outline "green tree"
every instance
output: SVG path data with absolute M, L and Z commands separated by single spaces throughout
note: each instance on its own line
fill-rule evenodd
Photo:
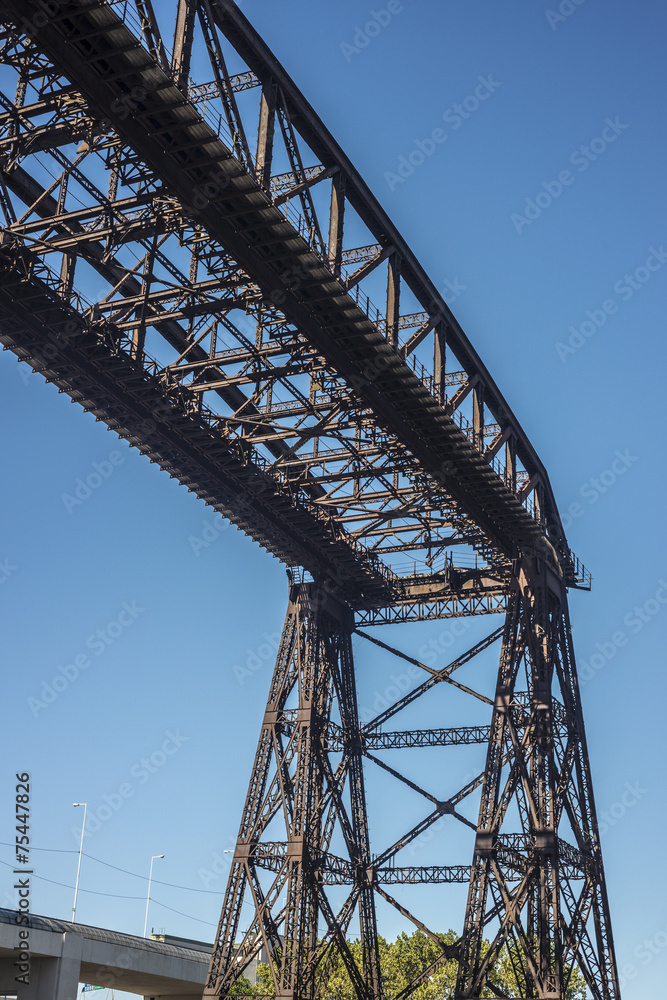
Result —
M 504 947 L 493 971 L 493 983 L 498 986 L 511 998 L 524 996 L 525 992 L 517 981 L 508 949 Z M 585 1000 L 588 995 L 585 979 L 577 967 L 566 966 L 566 970 L 570 973 L 569 982 L 565 994 L 566 1000 Z
M 260 994 L 267 994 L 275 997 L 275 988 L 268 964 L 259 962 L 257 968 L 257 980 L 255 989 L 255 993 Z
M 438 944 L 419 929 L 409 935 L 403 931 L 393 943 L 379 937 L 379 948 L 383 993 L 386 1000 L 392 1000 L 415 979 L 431 967 L 441 954 Z M 451 1000 L 454 994 L 458 965 L 454 958 L 440 965 L 412 994 L 413 1000 Z M 507 949 L 503 949 L 489 977 L 494 986 L 509 998 L 521 997 L 526 993 L 517 981 Z M 324 996 L 325 1000 L 356 1000 L 356 994 L 344 962 L 339 954 L 335 960 Z M 275 996 L 275 989 L 268 965 L 259 962 L 254 993 Z M 587 997 L 585 982 L 578 970 L 573 969 L 566 994 L 566 1000 L 583 1000 Z M 360 942 L 356 940 L 347 944 L 360 972 L 362 968 L 362 952 Z M 437 936 L 447 945 L 455 944 L 457 938 L 456 932 L 450 930 Z M 497 997 L 496 993 L 486 987 L 481 997 Z M 485 942 L 484 951 L 489 947 Z
M 420 930 L 416 930 L 410 935 L 404 932 L 389 946 L 387 960 L 383 967 L 383 982 L 386 996 L 390 998 L 399 994 L 409 983 L 431 967 L 441 954 L 441 950 L 438 944 Z M 457 963 L 453 959 L 446 962 L 431 974 L 427 980 L 412 994 L 415 1000 L 446 1000 L 453 995 L 456 979 Z M 446 934 L 438 935 L 446 946 L 456 943 L 457 935 L 450 929 Z
M 245 976 L 241 975 L 235 982 L 229 991 L 231 994 L 248 995 L 253 995 L 256 991 L 255 987 Z

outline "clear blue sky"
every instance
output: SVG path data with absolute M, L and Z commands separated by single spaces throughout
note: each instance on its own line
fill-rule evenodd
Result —
M 654 597 L 665 581 L 664 466 L 665 313 L 667 305 L 664 44 L 667 14 L 655 1 L 595 0 L 561 4 L 570 16 L 548 17 L 559 5 L 533 0 L 407 0 L 363 49 L 357 29 L 386 7 L 342 0 L 245 0 L 242 8 L 292 75 L 407 238 L 497 380 L 549 470 L 573 548 L 594 575 L 593 591 L 570 595 L 576 650 L 584 677 L 583 696 L 624 1000 L 662 995 L 667 967 L 667 904 L 665 900 L 665 662 L 667 606 Z M 212 940 L 226 880 L 214 869 L 234 840 L 263 711 L 275 639 L 285 613 L 286 591 L 284 568 L 230 526 L 195 555 L 191 541 L 208 523 L 224 527 L 203 504 L 5 352 L 1 360 L 4 488 L 1 555 L 5 677 L 4 766 L 0 779 L 0 841 L 11 842 L 14 772 L 31 772 L 34 858 L 33 911 L 66 918 L 71 912 L 81 815 L 71 802 L 90 803 L 77 918 L 82 922 L 142 933 L 149 861 L 156 854 L 154 894 L 149 925 L 185 936 Z M 412 653 L 448 628 L 443 621 L 377 633 Z M 450 904 L 424 889 L 423 904 L 436 927 L 460 929 L 462 896 Z M 88 656 L 88 665 L 43 709 L 31 702 L 77 656 Z M 361 701 L 382 692 L 381 664 L 358 645 Z M 99 462 L 109 475 L 84 503 L 72 507 L 62 500 Z M 399 167 L 436 129 L 447 135 L 409 176 L 396 182 Z M 254 672 L 240 685 L 234 668 L 262 647 Z M 112 642 L 101 647 L 87 645 L 90 636 L 111 624 Z M 391 803 L 374 796 L 378 820 L 391 823 Z M 383 931 L 391 938 L 402 926 L 382 909 Z M 429 757 L 422 776 L 437 788 L 439 777 Z M 474 721 L 462 703 L 458 724 Z M 0 858 L 11 863 L 12 849 L 4 846 Z

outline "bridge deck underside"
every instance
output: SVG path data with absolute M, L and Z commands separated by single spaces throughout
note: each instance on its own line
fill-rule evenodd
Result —
M 256 284 L 267 301 L 277 301 L 334 388 L 346 414 L 364 413 L 383 435 L 382 458 L 400 462 L 406 475 L 426 490 L 434 507 L 439 503 L 457 532 L 475 530 L 505 569 L 490 582 L 491 590 L 504 591 L 509 561 L 520 551 L 545 549 L 545 530 L 444 406 L 352 296 L 348 288 L 279 209 L 265 189 L 247 172 L 199 112 L 106 3 L 84 0 L 53 16 L 39 32 L 39 44 L 101 118 L 106 118 L 154 177 L 227 251 Z M 5 253 L 3 341 L 25 358 L 30 355 L 45 374 L 178 477 L 285 562 L 297 564 L 348 589 L 350 601 L 360 606 L 389 606 L 416 597 L 413 582 L 402 580 L 323 512 L 315 513 L 284 480 L 279 482 L 254 464 L 252 456 L 236 454 L 231 441 L 169 399 L 169 435 L 163 420 L 156 431 L 148 422 L 160 391 L 135 361 L 116 350 L 104 356 L 104 334 L 81 327 L 81 340 L 71 337 L 61 356 L 40 356 L 39 344 L 58 323 L 50 312 L 70 308 L 55 302 L 53 292 L 36 277 L 35 252 L 21 246 Z M 114 118 L 114 106 L 139 83 L 148 88 L 141 113 Z M 194 207 L 193 192 L 210 192 L 203 213 Z M 434 575 L 432 591 L 443 593 L 452 583 Z M 31 319 L 17 315 L 17 302 L 30 303 Z M 18 18 L 22 4 L 7 4 Z M 58 367 L 67 355 L 66 370 Z

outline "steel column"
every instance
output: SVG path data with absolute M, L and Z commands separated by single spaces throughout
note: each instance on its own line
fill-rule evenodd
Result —
M 292 584 L 285 623 L 237 843 L 204 997 L 225 996 L 252 957 L 265 945 L 277 997 L 314 1000 L 324 972 L 341 949 L 359 998 L 380 996 L 378 940 L 372 886 L 369 878 L 370 856 L 351 640 L 353 622 L 350 610 L 336 603 L 315 585 Z M 353 882 L 346 920 L 358 909 L 363 955 L 363 977 L 358 973 L 341 932 L 340 915 L 334 914 L 323 888 L 328 845 L 336 829 L 342 832 L 349 854 L 349 869 Z M 334 770 L 323 740 L 334 715 L 343 734 L 344 762 Z M 249 901 L 255 910 L 249 929 L 238 938 L 243 901 Z M 272 820 L 284 827 L 284 839 L 262 844 L 262 837 Z M 348 782 L 351 807 L 349 816 L 342 797 Z M 273 858 L 271 879 L 266 880 L 267 857 Z

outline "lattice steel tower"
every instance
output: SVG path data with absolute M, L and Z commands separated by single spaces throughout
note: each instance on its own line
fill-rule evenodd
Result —
M 619 1000 L 619 990 L 566 598 L 568 587 L 588 588 L 589 579 L 568 546 L 545 468 L 486 368 L 409 247 L 291 79 L 231 0 L 180 0 L 154 7 L 149 0 L 5 0 L 2 14 L 0 120 L 0 341 L 285 563 L 290 573 L 289 603 L 204 996 L 224 996 L 264 945 L 277 997 L 313 1000 L 322 995 L 333 964 L 342 959 L 359 1000 L 383 996 L 375 908 L 378 896 L 434 939 L 441 956 L 400 995 L 403 1000 L 441 964 L 456 959 L 458 998 L 482 996 L 500 956 L 511 963 L 523 997 L 564 999 L 572 968 L 579 967 L 595 1000 Z M 367 630 L 376 624 L 504 613 L 504 623 L 446 665 L 430 665 L 381 641 Z M 352 656 L 352 634 L 388 658 L 401 657 L 424 679 L 367 718 L 360 718 Z M 444 766 L 436 789 L 423 788 L 385 759 L 391 749 L 452 746 L 486 744 L 486 766 L 460 788 L 450 787 Z M 483 725 L 385 730 L 385 723 L 436 688 L 457 690 L 487 707 Z M 408 909 L 401 885 L 452 883 L 469 885 L 457 944 L 447 944 Z M 395 839 L 370 826 L 365 784 L 377 768 L 426 800 L 421 819 Z M 444 845 L 431 865 L 406 865 L 409 846 L 445 816 L 470 834 L 468 864 L 452 864 Z M 495 691 L 479 692 L 466 674 L 493 656 L 498 664 Z M 358 967 L 348 944 L 358 933 L 364 960 Z M 189 78 L 195 64 L 211 66 L 204 83 Z M 240 932 L 243 903 L 249 904 L 250 925 Z

